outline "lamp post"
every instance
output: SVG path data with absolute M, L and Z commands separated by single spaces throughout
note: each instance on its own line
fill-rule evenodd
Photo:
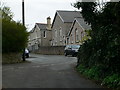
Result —
M 24 27 L 25 25 L 25 20 L 24 7 L 24 0 L 22 0 L 22 23 Z M 25 48 L 23 49 L 23 53 L 22 58 L 24 62 L 25 60 Z

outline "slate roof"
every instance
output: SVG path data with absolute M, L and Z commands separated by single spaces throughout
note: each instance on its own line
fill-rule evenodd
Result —
M 90 25 L 89 25 L 85 22 L 83 18 L 75 18 L 73 22 L 70 30 L 68 34 L 68 37 L 71 33 L 73 28 L 76 21 L 78 22 L 80 26 L 82 26 L 83 29 L 87 30 L 91 29 Z
M 55 20 L 57 15 L 61 18 L 64 23 L 72 23 L 74 19 L 74 18 L 81 17 L 82 17 L 82 16 L 79 11 L 67 11 L 61 10 L 57 10 L 53 21 L 52 26 L 53 27 Z
M 41 23 L 36 23 L 41 30 L 46 30 L 47 24 Z
M 39 30 L 48 30 L 46 29 L 47 25 L 48 24 L 40 23 L 35 23 L 35 27 L 29 32 L 32 33 L 33 33 L 35 29 L 33 29 L 37 26 L 36 25 L 41 29 Z
M 82 27 L 86 30 L 87 30 L 91 29 L 90 25 L 89 25 L 85 22 L 83 18 L 76 18 L 76 19 Z
M 79 11 L 57 11 L 58 15 L 60 15 L 60 16 L 64 22 L 73 22 L 74 18 L 81 17 L 82 17 L 82 16 Z

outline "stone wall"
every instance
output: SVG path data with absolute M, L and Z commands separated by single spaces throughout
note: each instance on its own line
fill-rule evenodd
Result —
M 2 54 L 2 64 L 17 63 L 18 63 L 22 61 L 22 53 L 5 53 L 7 54 Z
M 65 46 L 43 46 L 39 47 L 39 49 L 32 52 L 34 52 L 35 53 L 49 55 L 64 55 L 64 50 Z

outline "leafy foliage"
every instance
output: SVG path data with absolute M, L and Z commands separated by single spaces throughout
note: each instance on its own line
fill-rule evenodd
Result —
M 108 76 L 103 80 L 102 84 L 104 85 L 108 85 L 108 87 L 112 87 L 116 88 L 119 87 L 120 89 L 120 78 L 119 74 L 114 74 L 109 76 Z
M 22 24 L 18 22 L 18 23 L 12 20 L 12 17 L 10 9 L 6 7 L 2 8 L 4 9 L 0 9 L 3 11 L 2 24 L 2 52 L 5 53 L 18 52 L 22 51 L 23 47 L 24 49 L 27 44 L 27 38 L 28 34 L 26 30 L 26 27 L 22 25 Z
M 95 2 L 78 2 L 73 5 L 78 8 L 82 8 L 81 14 L 82 12 L 83 17 L 87 23 L 91 25 L 92 30 L 91 35 L 91 39 L 86 41 L 80 48 L 78 56 L 78 60 L 79 64 L 81 64 L 85 66 L 85 67 L 90 69 L 94 67 L 94 66 L 97 67 L 99 66 L 102 67 L 101 70 L 103 74 L 99 77 L 105 77 L 105 75 L 113 74 L 116 73 L 120 75 L 120 39 L 120 2 L 107 2 L 101 12 L 97 9 L 97 5 L 99 5 Z M 89 73 L 91 76 L 92 74 L 91 72 L 95 73 L 94 72 L 94 70 L 91 70 L 86 73 Z M 96 70 L 95 67 L 94 69 Z
M 83 36 L 82 40 L 80 40 L 81 45 L 82 44 L 86 41 L 90 39 L 91 39 L 90 34 L 91 34 L 91 30 L 85 30 L 86 35 L 84 36 Z
M 13 16 L 13 14 L 10 9 L 9 7 L 3 6 L 5 7 L 1 7 L 0 10 L 2 13 L 2 18 L 8 20 L 12 20 Z
M 26 45 L 27 39 L 28 33 L 27 35 L 26 28 L 24 26 L 19 23 L 13 22 L 15 21 L 10 21 L 3 19 L 2 22 L 2 28 L 3 26 L 2 33 L 2 49 L 3 53 L 8 52 L 18 52 L 22 50 Z
M 97 81 L 100 83 L 102 83 L 100 84 L 105 86 L 106 85 L 110 88 L 114 88 L 115 90 L 119 90 L 120 88 L 120 74 L 108 74 L 108 71 L 106 74 L 105 66 L 100 66 L 102 65 L 98 66 L 94 66 L 90 68 L 89 67 L 85 67 L 85 66 L 81 64 L 77 67 L 77 71 L 86 76 L 87 76 L 87 78 L 96 80 Z
M 101 77 L 102 74 L 102 77 L 104 73 L 102 73 L 103 67 L 101 66 L 94 66 L 90 68 L 86 68 L 84 65 L 80 64 L 77 68 L 78 72 L 82 73 L 82 74 L 87 76 L 88 78 L 97 80 L 101 80 L 102 79 L 98 77 Z

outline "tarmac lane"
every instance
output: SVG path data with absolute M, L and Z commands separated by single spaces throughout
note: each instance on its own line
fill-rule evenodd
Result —
M 87 79 L 79 75 L 74 69 L 75 65 L 76 67 L 77 58 L 75 57 L 68 56 L 66 57 L 62 55 L 47 55 L 31 54 L 30 58 L 27 58 L 28 63 L 13 64 L 3 65 L 2 68 L 2 83 L 3 87 L 8 88 L 101 88 L 101 86 L 96 84 L 90 80 Z

